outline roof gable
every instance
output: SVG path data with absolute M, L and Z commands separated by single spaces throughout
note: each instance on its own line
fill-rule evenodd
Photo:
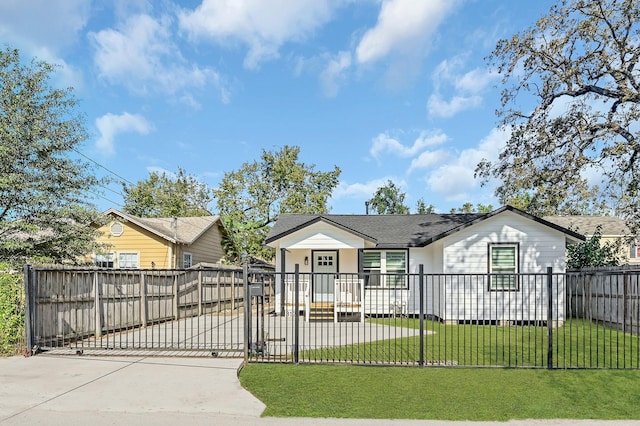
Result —
M 186 217 L 170 218 L 142 218 L 125 213 L 115 209 L 109 209 L 103 214 L 119 217 L 140 227 L 164 239 L 173 243 L 191 245 L 211 227 L 220 221 L 220 216 Z

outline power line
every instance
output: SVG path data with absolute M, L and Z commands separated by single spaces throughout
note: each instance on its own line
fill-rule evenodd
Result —
M 81 152 L 74 148 L 71 148 L 73 151 L 90 161 L 95 164 L 99 167 L 103 169 L 122 180 L 123 181 L 131 185 L 134 185 L 134 183 L 125 178 L 113 171 L 94 160 Z
M 88 192 L 92 194 L 97 197 L 101 198 L 121 208 L 122 208 L 125 206 L 121 204 L 105 197 L 102 195 L 93 191 L 88 190 Z
M 104 170 L 120 179 L 123 182 L 125 182 L 131 185 L 136 185 L 127 179 L 106 167 L 101 164 L 95 160 L 74 148 L 70 148 L 75 152 Z M 89 190 L 90 193 L 104 200 L 109 202 L 114 205 L 119 207 L 120 209 L 125 208 L 123 204 L 116 202 L 102 195 L 95 192 Z M 98 184 L 98 186 L 124 198 L 124 194 L 116 191 L 104 185 Z M 169 218 L 153 218 L 168 223 L 173 224 L 173 220 Z

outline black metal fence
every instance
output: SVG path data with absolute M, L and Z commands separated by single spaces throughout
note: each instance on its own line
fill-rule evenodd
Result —
M 125 270 L 32 268 L 25 268 L 28 348 L 71 353 L 150 354 L 236 356 L 259 362 L 334 363 L 393 365 L 487 367 L 640 369 L 640 270 L 626 269 L 507 275 L 473 274 L 362 274 L 278 273 L 250 268 L 222 268 L 203 270 Z
M 564 368 L 609 368 L 640 369 L 640 343 L 638 333 L 640 323 L 638 271 L 628 270 L 622 271 L 554 273 L 550 270 L 541 274 L 520 274 L 509 277 L 485 274 L 415 274 L 393 275 L 291 273 L 277 275 L 275 304 L 267 307 L 257 292 L 250 302 L 265 314 L 250 319 L 250 343 L 247 347 L 249 360 L 306 363 L 338 363 L 394 365 L 488 367 Z M 333 282 L 333 292 L 328 292 L 323 282 Z

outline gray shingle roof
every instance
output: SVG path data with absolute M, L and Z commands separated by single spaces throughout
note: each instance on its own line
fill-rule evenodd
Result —
M 437 214 L 415 215 L 296 215 L 286 214 L 280 216 L 275 225 L 267 236 L 266 243 L 274 240 L 278 237 L 317 221 L 324 221 L 360 236 L 375 243 L 380 247 L 390 247 L 423 246 L 430 243 L 432 239 L 459 226 L 485 216 L 481 214 Z
M 284 214 L 279 217 L 276 223 L 267 236 L 265 243 L 268 244 L 298 230 L 320 221 L 328 223 L 359 236 L 374 243 L 376 247 L 384 248 L 419 247 L 425 246 L 452 233 L 507 210 L 524 216 L 564 233 L 577 240 L 585 240 L 582 235 L 536 217 L 514 208 L 507 206 L 486 214 L 428 214 L 420 215 L 416 214 L 408 215 L 307 215 Z
M 570 216 L 548 216 L 544 217 L 545 220 L 586 235 L 594 235 L 599 224 L 601 227 L 601 236 L 629 236 L 630 232 L 625 221 L 619 218 L 607 216 Z
M 173 218 L 142 218 L 135 216 L 113 209 L 109 209 L 105 213 L 119 216 L 124 219 L 144 228 L 169 241 L 190 245 L 208 229 L 221 219 L 219 216 L 186 217 L 180 217 L 176 218 L 175 227 Z

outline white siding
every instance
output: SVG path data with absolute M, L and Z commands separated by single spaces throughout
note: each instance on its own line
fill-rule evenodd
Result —
M 410 258 L 409 265 L 409 270 L 410 274 L 418 274 L 420 265 L 424 265 L 425 281 L 424 303 L 426 315 L 434 315 L 440 317 L 442 308 L 442 300 L 440 300 L 440 276 L 433 277 L 431 274 L 442 272 L 442 243 L 438 241 L 426 247 L 416 248 L 411 248 L 409 254 Z M 419 293 L 418 278 L 414 277 L 410 282 L 409 289 L 407 292 L 407 305 L 408 313 L 417 315 L 420 311 L 420 300 Z
M 373 289 L 365 289 L 365 304 L 364 306 L 365 314 L 378 315 L 392 315 L 390 314 L 405 315 L 408 313 L 409 295 L 409 290 L 397 289 Z
M 443 272 L 447 274 L 488 274 L 489 251 L 488 247 L 490 243 L 519 243 L 519 272 L 526 274 L 532 273 L 543 274 L 550 265 L 555 273 L 565 272 L 565 236 L 560 232 L 511 212 L 505 212 L 443 239 Z M 542 275 L 522 277 L 517 291 L 489 291 L 488 278 L 479 275 L 451 277 L 441 289 L 441 298 L 444 308 L 441 318 L 445 320 L 459 321 L 463 320 L 478 321 L 543 321 L 547 319 L 546 277 Z M 563 306 L 564 292 L 564 280 L 559 280 L 557 284 L 557 302 L 554 306 Z M 558 320 L 565 319 L 561 309 L 560 316 Z
M 560 232 L 511 212 L 507 211 L 463 230 L 443 239 L 443 273 L 488 273 L 488 243 L 520 243 L 520 273 L 540 273 L 545 272 L 547 266 L 551 266 L 555 272 L 565 272 L 565 236 Z

